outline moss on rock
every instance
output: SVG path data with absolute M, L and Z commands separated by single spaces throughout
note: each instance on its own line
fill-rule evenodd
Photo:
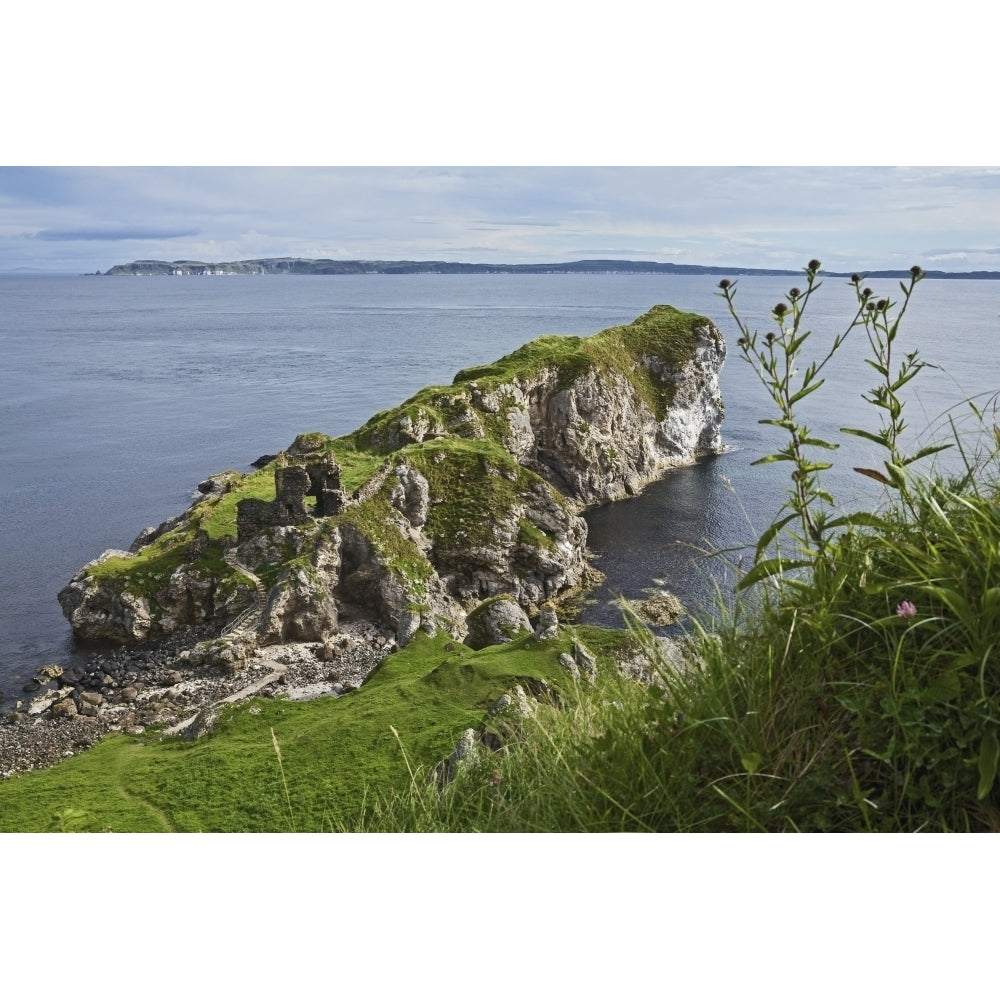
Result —
M 579 584 L 583 576 L 586 529 L 575 524 L 580 507 L 630 492 L 660 468 L 648 442 L 636 446 L 634 436 L 649 433 L 648 421 L 663 419 L 674 401 L 678 379 L 703 345 L 719 335 L 705 318 L 659 305 L 633 322 L 588 337 L 543 335 L 493 363 L 460 370 L 450 387 L 427 387 L 399 406 L 375 415 L 354 433 L 334 440 L 318 430 L 304 433 L 260 471 L 250 474 L 226 473 L 225 489 L 199 500 L 177 524 L 131 556 L 114 555 L 81 571 L 90 583 L 150 604 L 150 617 L 157 622 L 167 591 L 183 589 L 182 567 L 192 582 L 191 600 L 213 599 L 203 580 L 215 581 L 222 609 L 232 607 L 234 593 L 247 585 L 221 557 L 236 538 L 238 504 L 248 500 L 275 502 L 275 468 L 335 457 L 345 498 L 343 509 L 328 518 L 331 524 L 353 530 L 350 544 L 378 564 L 372 570 L 397 582 L 381 586 L 383 605 L 387 589 L 396 595 L 388 603 L 427 607 L 431 591 L 446 589 L 464 603 L 513 587 L 525 608 Z M 298 545 L 264 545 L 254 569 L 268 587 L 292 573 L 312 575 L 312 558 Z M 407 466 L 421 483 L 405 482 L 391 470 Z M 625 394 L 622 417 L 606 413 Z M 636 421 L 636 430 L 614 431 L 622 420 Z M 629 441 L 612 440 L 613 433 L 628 433 Z M 314 522 L 309 518 L 302 531 L 311 535 Z M 679 446 L 665 459 L 674 465 Z

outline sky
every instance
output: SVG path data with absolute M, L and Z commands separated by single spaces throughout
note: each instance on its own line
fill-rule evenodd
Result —
M 0 167 L 0 273 L 27 269 L 87 273 L 139 259 L 226 261 L 266 257 L 437 260 L 492 263 L 555 262 L 600 258 L 796 269 L 817 256 L 827 269 L 845 271 L 911 267 L 947 270 L 1000 270 L 1000 167 L 487 167 L 142 167 L 12 167 Z
M 969 30 L 982 16 L 969 0 L 956 0 L 930 20 L 896 0 L 877 5 L 844 0 L 834 10 L 810 11 L 791 0 L 737 6 L 691 5 L 664 11 L 639 0 L 619 0 L 613 10 L 544 0 L 510 0 L 497 11 L 448 0 L 338 7 L 336 18 L 315 17 L 307 6 L 294 15 L 250 17 L 247 4 L 174 2 L 169 14 L 117 0 L 96 7 L 61 7 L 55 22 L 46 3 L 9 11 L 0 83 L 7 95 L 0 138 L 0 273 L 29 269 L 90 273 L 137 259 L 224 261 L 276 256 L 521 263 L 601 258 L 797 269 L 816 256 L 831 271 L 920 266 L 946 270 L 1000 269 L 1000 171 L 991 127 L 994 57 L 990 32 Z

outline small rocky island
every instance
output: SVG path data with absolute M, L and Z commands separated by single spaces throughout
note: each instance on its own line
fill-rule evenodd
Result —
M 129 551 L 109 550 L 82 568 L 59 594 L 60 605 L 79 638 L 129 643 L 160 639 L 189 626 L 230 626 L 231 643 L 334 643 L 343 622 L 366 622 L 391 633 L 401 647 L 420 629 L 466 638 L 469 616 L 482 603 L 505 594 L 529 617 L 587 582 L 586 527 L 581 510 L 634 494 L 667 469 L 720 451 L 723 408 L 717 379 L 725 357 L 725 341 L 709 319 L 658 305 L 632 323 L 585 338 L 544 336 L 491 364 L 460 371 L 449 387 L 430 387 L 340 439 L 307 432 L 253 474 L 225 472 L 204 481 L 190 510 L 139 536 Z

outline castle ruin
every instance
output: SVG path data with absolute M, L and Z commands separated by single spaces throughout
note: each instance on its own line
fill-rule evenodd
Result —
M 265 501 L 254 498 L 240 500 L 237 505 L 237 531 L 238 543 L 242 543 L 268 527 L 296 525 L 306 523 L 314 518 L 331 516 L 344 510 L 349 498 L 341 487 L 340 466 L 329 456 L 321 461 L 303 465 L 280 465 L 274 469 L 275 497 L 274 501 Z M 315 497 L 315 504 L 311 511 L 306 505 L 306 497 Z

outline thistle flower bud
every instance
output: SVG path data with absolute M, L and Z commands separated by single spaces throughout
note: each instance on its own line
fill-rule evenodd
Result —
M 789 298 L 793 301 L 799 298 L 802 293 L 798 288 L 792 288 L 789 292 Z
M 889 299 L 881 299 L 877 302 L 876 307 L 879 311 L 883 311 L 887 309 L 889 305 Z
M 809 262 L 807 269 L 810 272 L 817 272 L 821 267 L 821 262 L 815 259 L 814 259 Z
M 851 276 L 851 283 L 856 285 L 860 284 L 861 280 L 861 276 L 857 273 L 853 273 Z
M 788 310 L 788 306 L 782 302 L 778 302 L 773 308 L 773 312 L 776 316 L 780 317 L 784 315 Z
M 922 269 L 918 266 L 914 265 L 914 266 L 910 268 L 910 273 L 912 277 L 917 278 L 921 277 L 923 273 Z
M 724 290 L 729 288 L 732 284 L 730 280 L 723 278 L 718 283 L 718 287 Z

